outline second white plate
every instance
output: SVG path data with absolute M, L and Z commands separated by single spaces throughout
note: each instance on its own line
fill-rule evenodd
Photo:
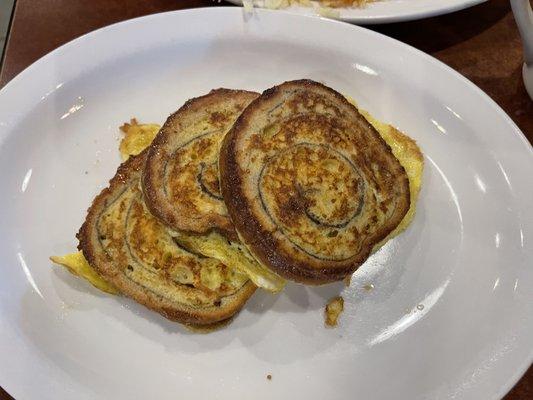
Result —
M 470 7 L 484 2 L 487 0 L 382 0 L 369 3 L 365 6 L 360 8 L 339 8 L 337 19 L 347 22 L 355 23 L 360 25 L 389 23 L 414 20 L 436 16 L 449 13 Z M 314 16 L 319 15 L 313 8 L 301 6 L 290 6 L 282 11 L 299 15 Z M 243 5 L 242 0 L 227 0 L 235 5 Z M 259 5 L 264 4 L 260 1 L 255 2 Z

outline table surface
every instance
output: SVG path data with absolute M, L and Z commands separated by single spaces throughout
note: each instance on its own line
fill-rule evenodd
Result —
M 472 8 L 444 16 L 416 21 L 369 27 L 374 30 L 395 38 L 430 54 L 461 73 L 476 84 L 498 103 L 518 125 L 531 143 L 533 143 L 533 102 L 526 93 L 521 76 L 523 56 L 519 35 L 507 0 L 492 0 Z M 179 9 L 220 5 L 229 5 L 212 0 L 78 0 L 17 0 L 0 73 L 0 88 L 36 60 L 57 47 L 83 34 L 115 22 L 149 14 Z M 533 400 L 533 367 L 531 367 L 504 400 Z M 13 399 L 0 388 L 0 400 Z

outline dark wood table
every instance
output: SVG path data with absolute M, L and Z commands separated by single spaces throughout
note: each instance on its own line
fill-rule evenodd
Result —
M 461 73 L 476 84 L 497 102 L 519 126 L 531 143 L 533 143 L 533 102 L 527 95 L 521 77 L 522 49 L 517 29 L 507 0 L 492 0 L 481 5 L 449 15 L 418 21 L 370 27 L 375 30 L 400 40 L 434 56 Z M 148 14 L 186 8 L 221 5 L 229 5 L 211 0 L 35 0 L 17 0 L 0 73 L 0 87 L 37 59 L 59 46 L 83 34 L 112 23 Z M 504 400 L 533 400 L 533 368 L 530 368 Z M 0 400 L 12 399 L 9 395 L 0 388 Z

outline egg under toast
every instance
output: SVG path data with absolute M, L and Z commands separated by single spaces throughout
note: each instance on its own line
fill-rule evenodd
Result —
M 141 171 L 146 159 L 146 151 L 137 156 L 133 156 L 121 165 L 107 187 L 95 199 L 89 209 L 87 217 L 78 234 L 79 246 L 88 262 L 104 279 L 112 284 L 122 293 L 171 320 L 194 325 L 212 325 L 228 319 L 238 312 L 257 287 L 242 273 L 215 260 L 189 251 L 176 244 L 165 228 L 146 210 L 139 184 Z

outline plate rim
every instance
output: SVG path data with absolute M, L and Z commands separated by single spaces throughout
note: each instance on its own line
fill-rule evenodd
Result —
M 291 13 L 283 13 L 292 18 L 310 18 L 314 23 L 337 24 L 350 28 L 392 43 L 407 52 L 410 56 L 418 57 L 449 74 L 471 89 L 509 125 L 509 129 L 515 132 L 526 151 L 533 155 L 533 146 L 522 131 L 505 111 L 485 92 L 462 74 L 430 55 L 414 47 L 383 34 L 358 25 L 354 25 L 341 21 L 307 15 L 303 15 Z M 213 7 L 203 7 L 170 11 L 142 16 L 114 23 L 89 32 L 71 40 L 39 58 L 15 76 L 0 89 L 0 101 L 4 97 L 8 96 L 11 91 L 16 91 L 21 82 L 35 70 L 52 58 L 88 39 L 120 25 L 136 24 L 139 20 L 144 20 L 173 17 L 171 15 L 214 13 L 229 13 L 233 14 L 243 12 L 241 7 L 233 7 L 215 6 Z M 533 349 L 532 347 L 522 363 L 516 366 L 514 373 L 509 376 L 491 399 L 495 400 L 500 399 L 512 389 L 533 363 Z M 0 387 L 10 394 L 15 391 L 5 381 L 1 381 Z M 280 10 L 257 9 L 256 12 L 263 14 L 277 14 Z M 10 129 L 6 129 L 6 135 L 0 134 L 0 149 L 3 144 L 3 140 L 7 135 Z

